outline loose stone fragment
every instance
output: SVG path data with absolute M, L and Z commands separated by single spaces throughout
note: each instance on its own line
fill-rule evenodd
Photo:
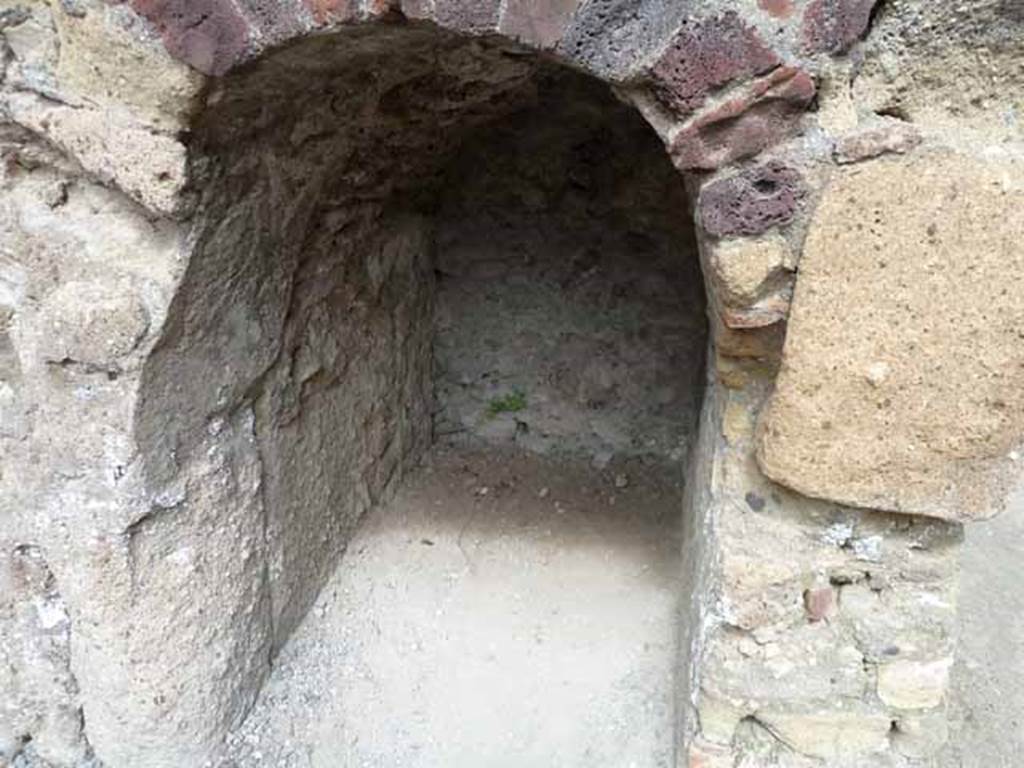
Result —
M 821 586 L 804 591 L 804 603 L 810 621 L 815 622 L 823 620 L 833 613 L 836 607 L 835 592 L 831 586 Z
M 904 154 L 918 146 L 922 140 L 919 130 L 911 124 L 893 119 L 886 119 L 879 124 L 841 137 L 836 143 L 834 155 L 838 163 L 847 164 L 869 159 L 885 154 Z
M 930 661 L 897 660 L 880 665 L 878 672 L 878 695 L 888 705 L 899 709 L 916 710 L 936 707 L 941 703 L 948 686 L 949 672 L 952 666 L 951 657 Z

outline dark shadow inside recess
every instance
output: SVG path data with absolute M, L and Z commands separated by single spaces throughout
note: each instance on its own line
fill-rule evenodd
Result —
M 706 338 L 704 291 L 682 179 L 668 161 L 658 139 L 635 111 L 616 101 L 608 89 L 574 73 L 544 69 L 538 74 L 536 104 L 476 133 L 448 164 L 437 201 L 435 260 L 437 283 L 434 352 L 437 437 L 442 440 L 469 438 L 492 444 L 513 444 L 538 453 L 576 457 L 604 466 L 615 457 L 679 460 L 685 456 L 700 405 Z

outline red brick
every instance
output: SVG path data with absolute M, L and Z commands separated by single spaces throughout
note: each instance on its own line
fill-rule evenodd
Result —
M 792 67 L 781 67 L 752 84 L 741 94 L 694 118 L 673 137 L 669 150 L 675 165 L 682 170 L 712 170 L 733 161 L 754 155 L 771 145 L 794 134 L 799 128 L 800 118 L 812 100 L 816 90 L 814 82 L 806 72 Z
M 650 72 L 655 93 L 666 106 L 680 113 L 689 113 L 699 108 L 708 95 L 735 80 L 765 73 L 778 65 L 781 60 L 764 42 L 755 29 L 745 23 L 733 12 L 728 12 L 719 17 L 702 20 L 687 20 Z
M 164 44 L 170 54 L 202 72 L 211 75 L 221 75 L 242 58 L 251 36 L 248 24 L 229 0 L 132 0 L 131 5 L 133 9 L 152 23 L 161 35 Z
M 751 236 L 760 234 L 774 227 L 784 225 L 792 220 L 806 192 L 801 173 L 779 161 L 771 161 L 709 184 L 701 191 L 698 204 L 699 217 L 702 228 L 714 237 Z

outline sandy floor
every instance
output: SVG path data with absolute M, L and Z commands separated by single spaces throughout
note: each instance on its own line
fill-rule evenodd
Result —
M 599 470 L 518 453 L 437 449 L 391 504 L 370 514 L 318 603 L 284 651 L 254 713 L 233 740 L 237 765 L 330 768 L 365 766 L 473 767 L 655 768 L 672 765 L 672 699 L 679 564 L 677 530 L 681 492 L 673 472 L 636 463 Z

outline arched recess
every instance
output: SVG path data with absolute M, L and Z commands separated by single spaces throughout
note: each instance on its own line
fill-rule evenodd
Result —
M 397 204 L 428 188 L 433 165 L 468 132 L 519 108 L 539 60 L 553 57 L 609 83 L 640 107 L 692 183 L 715 336 L 713 375 L 690 492 L 690 601 L 678 688 L 680 759 L 694 764 L 903 764 L 941 744 L 955 586 L 956 525 L 838 505 L 847 495 L 801 496 L 757 457 L 754 426 L 774 382 L 795 267 L 810 218 L 813 259 L 801 262 L 801 289 L 828 307 L 794 312 L 789 341 L 835 343 L 836 328 L 867 338 L 846 320 L 847 278 L 871 284 L 875 268 L 830 275 L 829 230 L 812 210 L 827 180 L 857 177 L 866 164 L 897 179 L 891 226 L 905 235 L 903 183 L 918 183 L 915 127 L 853 114 L 847 80 L 857 68 L 841 56 L 867 28 L 872 0 L 695 4 L 652 0 L 321 2 L 242 0 L 137 0 L 129 4 L 82 1 L 2 14 L 4 119 L 15 122 L 13 166 L 3 168 L 4 226 L 25 241 L 0 305 L 17 414 L 3 448 L 17 470 L 0 475 L 15 502 L 15 555 L 40 559 L 25 600 L 63 601 L 69 611 L 59 643 L 61 694 L 16 726 L 14 749 L 89 751 L 111 766 L 202 765 L 251 705 L 271 663 L 358 515 L 425 444 L 415 397 L 427 380 L 399 362 L 426 343 L 423 334 L 355 300 L 379 292 L 413 315 L 427 300 L 430 270 L 412 257 L 430 244 L 421 209 Z M 373 457 L 344 488 L 315 475 L 301 488 L 353 513 L 325 525 L 269 516 L 267 498 L 282 491 L 264 472 L 268 464 L 308 470 L 320 453 Z M 838 391 L 854 405 L 827 406 L 856 423 L 868 408 L 888 430 L 883 366 L 811 355 L 855 387 Z M 349 394 L 364 407 L 360 417 L 307 420 L 301 402 L 336 387 L 347 361 L 358 375 Z M 333 344 L 336 315 L 296 299 L 328 298 L 347 275 L 339 298 L 366 332 Z M 805 438 L 826 435 L 845 462 L 844 432 L 797 409 L 783 419 Z M 347 243 L 362 271 L 317 258 L 308 235 L 319 231 Z M 269 410 L 310 439 L 267 446 L 259 423 Z M 825 210 L 849 205 L 844 184 L 834 185 Z M 274 550 L 281 532 L 295 535 L 291 556 Z M 812 403 L 789 377 L 790 406 Z M 817 332 L 792 333 L 807 319 L 827 321 Z M 822 111 L 807 114 L 819 85 Z M 891 473 L 859 473 L 892 484 Z M 401 370 L 400 386 L 381 386 Z
M 133 673 L 151 679 L 136 692 L 169 683 L 177 692 L 171 707 L 135 695 L 93 697 L 90 734 L 103 754 L 136 758 L 122 728 L 148 731 L 178 760 L 192 765 L 218 751 L 220 739 L 248 712 L 277 654 L 334 568 L 365 511 L 389 496 L 433 441 L 432 321 L 436 261 L 433 220 L 446 171 L 460 146 L 505 118 L 562 95 L 596 105 L 595 128 L 633 137 L 642 119 L 597 80 L 503 37 L 467 37 L 430 24 L 399 22 L 347 27 L 275 49 L 212 82 L 191 132 L 192 191 L 196 200 L 190 223 L 190 259 L 175 293 L 160 338 L 144 366 L 135 423 L 150 495 L 159 502 L 129 529 L 129 556 L 139 585 L 134 602 Z M 669 219 L 691 261 L 680 272 L 688 283 L 677 290 L 703 314 L 703 303 L 683 182 L 661 154 L 657 174 L 668 179 L 664 198 L 640 202 L 657 228 Z M 699 322 L 685 394 L 702 385 L 704 330 Z M 636 167 L 646 169 L 649 151 L 637 146 Z M 589 160 L 599 175 L 608 159 L 597 155 Z M 657 136 L 644 126 L 644 141 L 656 148 Z

